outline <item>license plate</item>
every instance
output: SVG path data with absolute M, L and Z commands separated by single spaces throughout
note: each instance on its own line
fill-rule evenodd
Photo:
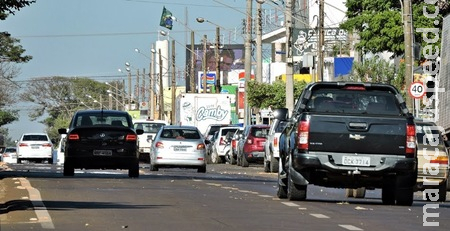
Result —
M 187 150 L 187 148 L 181 147 L 174 147 L 174 151 L 181 152 L 186 152 Z
M 342 159 L 342 163 L 343 165 L 352 166 L 370 166 L 370 157 L 356 156 L 343 156 Z
M 38 149 L 40 148 L 36 146 L 32 146 L 31 149 Z
M 111 156 L 112 154 L 112 150 L 94 150 L 93 153 L 93 155 L 98 156 Z

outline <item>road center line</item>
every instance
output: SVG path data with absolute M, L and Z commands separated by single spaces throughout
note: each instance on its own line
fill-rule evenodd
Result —
M 352 225 L 338 225 L 341 227 L 348 230 L 355 231 L 360 231 L 364 229 L 362 229 Z
M 287 206 L 294 207 L 298 207 L 299 205 L 292 202 L 280 202 L 283 204 Z
M 47 229 L 55 229 L 54 225 L 50 216 L 42 200 L 40 193 L 37 189 L 33 188 L 28 180 L 24 178 L 19 178 L 20 181 L 22 186 L 26 188 L 29 194 L 29 200 L 32 202 L 34 209 L 35 212 L 40 224 L 41 224 L 42 228 Z
M 327 216 L 322 214 L 310 214 L 310 215 L 315 217 L 318 218 L 331 218 Z

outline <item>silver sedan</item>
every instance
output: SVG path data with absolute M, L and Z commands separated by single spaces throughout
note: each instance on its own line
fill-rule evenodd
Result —
M 206 153 L 205 142 L 207 142 L 196 127 L 190 126 L 167 125 L 160 129 L 153 140 L 150 155 L 150 171 L 158 171 L 159 168 L 195 168 L 202 173 L 206 172 Z

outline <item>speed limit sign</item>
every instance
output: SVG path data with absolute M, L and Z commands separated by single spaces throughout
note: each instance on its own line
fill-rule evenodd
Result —
M 409 90 L 409 94 L 414 98 L 419 99 L 417 98 L 422 98 L 425 94 L 425 88 L 422 82 L 413 82 L 410 87 Z

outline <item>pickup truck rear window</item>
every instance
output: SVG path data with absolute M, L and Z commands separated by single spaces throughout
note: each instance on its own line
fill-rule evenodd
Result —
M 401 112 L 394 95 L 389 92 L 375 91 L 361 91 L 338 89 L 318 89 L 320 90 L 314 91 L 310 99 L 307 104 L 307 110 L 314 112 L 343 113 L 387 115 L 401 115 Z

